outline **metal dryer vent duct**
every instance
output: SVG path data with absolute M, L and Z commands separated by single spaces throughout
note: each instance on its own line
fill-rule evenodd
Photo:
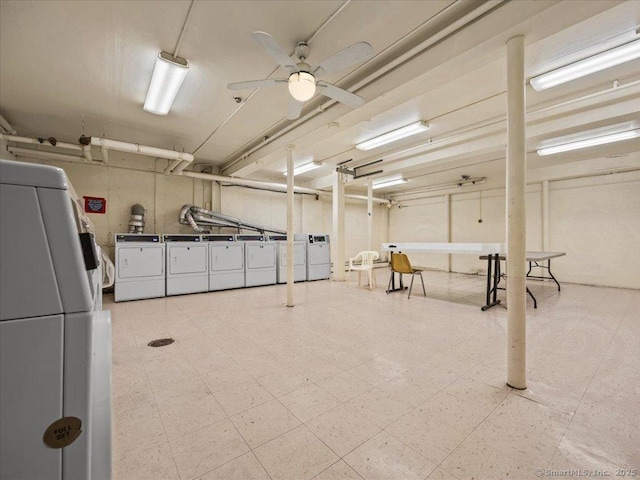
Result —
M 143 233 L 145 223 L 144 219 L 145 211 L 144 207 L 140 204 L 136 204 L 131 207 L 131 214 L 128 225 L 129 225 L 129 233 Z

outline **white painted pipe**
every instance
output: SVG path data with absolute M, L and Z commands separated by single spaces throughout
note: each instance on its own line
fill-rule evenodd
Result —
M 174 159 L 172 163 L 167 166 L 164 171 L 165 174 L 171 173 L 181 162 L 182 164 L 182 160 L 178 159 Z
M 508 359 L 507 383 L 511 388 L 526 389 L 526 222 L 526 162 L 524 48 L 524 36 L 520 35 L 507 40 L 507 134 L 508 138 L 507 155 L 507 176 L 506 181 L 507 197 L 507 270 L 508 282 L 507 295 L 508 317 Z
M 287 150 L 287 307 L 294 307 L 294 173 L 293 175 L 294 168 L 293 159 L 294 145 L 288 145 Z
M 184 152 L 180 152 L 132 143 L 97 137 L 91 137 L 91 145 L 118 151 L 131 153 L 135 153 L 153 157 L 157 157 L 172 160 L 179 160 L 188 164 L 194 161 L 194 157 L 192 154 Z
M 0 127 L 5 131 L 12 135 L 16 135 L 16 131 L 5 118 L 1 115 L 0 116 Z
M 550 223 L 549 216 L 550 212 L 549 197 L 549 181 L 545 179 L 542 183 L 542 227 L 543 247 L 543 251 L 550 251 Z
M 224 176 L 197 172 L 186 171 L 179 174 L 187 177 L 234 184 L 239 185 L 249 186 L 277 191 L 287 191 L 287 185 L 274 182 L 270 182 L 233 177 Z M 294 192 L 325 196 L 332 196 L 332 192 L 325 191 L 304 187 L 294 186 Z M 344 194 L 345 198 L 360 200 L 367 200 L 367 196 L 360 195 Z M 373 202 L 389 205 L 391 203 L 388 199 L 373 197 Z
M 33 138 L 10 135 L 0 134 L 0 138 L 8 141 L 12 141 L 18 143 L 28 144 L 43 145 L 50 147 L 61 148 L 79 151 L 83 151 L 83 147 L 81 145 L 62 142 L 56 142 L 55 146 L 50 143 L 45 139 L 42 143 L 37 139 Z
M 367 183 L 367 212 L 368 216 L 367 220 L 368 234 L 367 236 L 368 240 L 368 250 L 373 251 L 373 180 L 369 179 Z

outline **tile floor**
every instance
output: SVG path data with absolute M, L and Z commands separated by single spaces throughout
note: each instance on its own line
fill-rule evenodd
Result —
M 295 284 L 296 307 L 285 308 L 286 286 L 272 286 L 114 304 L 111 297 L 104 298 L 113 318 L 113 479 L 332 480 L 345 479 L 530 479 L 543 475 L 565 477 L 598 470 L 635 478 L 640 460 L 640 291 L 564 284 L 559 295 L 553 284 L 533 284 L 532 289 L 540 302 L 537 311 L 528 303 L 528 390 L 518 392 L 505 386 L 506 309 L 498 307 L 482 313 L 484 278 L 426 271 L 427 297 L 416 291 L 410 300 L 400 293 L 384 294 L 388 270 L 376 269 L 379 287 L 372 291 L 345 283 L 326 281 Z M 146 346 L 151 339 L 173 337 L 176 343 L 159 349 Z

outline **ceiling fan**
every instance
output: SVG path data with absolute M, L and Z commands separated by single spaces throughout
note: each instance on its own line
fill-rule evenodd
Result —
M 290 96 L 287 119 L 295 119 L 299 117 L 302 109 L 303 103 L 313 97 L 317 91 L 326 96 L 352 107 L 362 106 L 365 102 L 363 98 L 339 87 L 321 80 L 322 76 L 330 74 L 365 60 L 373 55 L 373 48 L 368 42 L 358 42 L 322 61 L 313 67 L 305 62 L 309 55 L 310 49 L 306 42 L 300 42 L 296 45 L 294 56 L 290 57 L 270 34 L 259 31 L 250 36 L 281 66 L 290 73 L 288 78 L 268 79 L 231 83 L 226 86 L 231 90 L 238 90 L 277 86 L 283 84 L 288 84 Z

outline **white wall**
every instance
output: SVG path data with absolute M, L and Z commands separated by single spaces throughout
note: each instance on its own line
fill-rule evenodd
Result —
M 550 238 L 549 251 L 565 251 L 568 256 L 553 260 L 553 271 L 560 281 L 617 287 L 640 288 L 640 185 L 640 171 L 623 173 L 549 182 Z M 451 194 L 451 238 L 447 240 L 447 216 L 445 196 L 402 201 L 391 209 L 389 216 L 389 242 L 506 242 L 505 211 L 505 189 L 494 189 L 481 192 Z M 537 183 L 527 186 L 527 251 L 543 251 L 542 185 Z M 486 272 L 485 262 L 471 255 L 451 255 L 451 271 L 466 273 Z M 447 270 L 447 255 L 411 253 L 411 263 L 427 268 Z

